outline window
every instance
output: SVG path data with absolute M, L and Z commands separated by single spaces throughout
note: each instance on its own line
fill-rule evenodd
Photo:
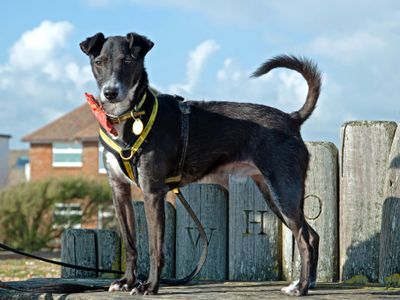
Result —
M 82 145 L 78 143 L 53 143 L 53 167 L 82 167 Z
M 99 156 L 98 154 L 99 160 L 98 159 L 99 173 L 102 174 L 106 174 L 106 170 L 104 165 L 103 154 L 104 148 L 101 144 L 100 142 L 99 144 Z
M 82 218 L 83 213 L 80 204 L 74 203 L 56 203 L 54 208 L 53 217 L 53 228 L 64 228 L 62 229 L 71 228 L 81 228 Z

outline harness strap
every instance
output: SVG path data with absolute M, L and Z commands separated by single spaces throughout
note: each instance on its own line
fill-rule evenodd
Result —
M 104 142 L 117 152 L 122 159 L 126 161 L 132 159 L 135 154 L 141 146 L 145 140 L 149 133 L 155 121 L 157 115 L 158 109 L 158 101 L 155 96 L 155 99 L 152 112 L 148 121 L 143 131 L 133 144 L 127 149 L 122 147 L 115 141 L 111 138 L 100 128 L 100 136 L 104 141 Z M 124 151 L 128 151 L 128 155 L 125 155 Z
M 135 154 L 140 154 L 140 150 L 147 137 L 151 130 L 154 124 L 158 111 L 158 99 L 154 94 L 154 101 L 153 108 L 151 114 L 143 131 L 130 145 L 123 145 L 118 142 L 118 140 L 113 140 L 107 133 L 101 125 L 99 131 L 100 135 L 100 139 L 104 147 L 111 152 L 115 156 L 119 163 L 121 168 L 126 176 L 127 176 L 134 182 L 138 183 L 137 168 L 136 169 L 137 156 L 139 156 Z
M 179 108 L 181 112 L 181 132 L 182 148 L 181 157 L 176 170 L 177 170 L 176 175 L 168 178 L 165 181 L 166 184 L 178 183 L 181 181 L 182 177 L 182 171 L 186 155 L 188 145 L 189 131 L 189 115 L 191 112 L 191 108 L 188 102 L 180 101 L 179 104 Z

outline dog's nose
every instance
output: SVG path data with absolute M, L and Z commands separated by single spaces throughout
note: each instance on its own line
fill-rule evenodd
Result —
M 109 100 L 114 100 L 118 95 L 118 89 L 114 88 L 106 88 L 104 91 L 104 96 Z

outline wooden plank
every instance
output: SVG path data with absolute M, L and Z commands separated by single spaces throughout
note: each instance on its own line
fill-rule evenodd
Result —
M 397 125 L 395 122 L 373 121 L 356 121 L 345 123 L 341 129 L 342 150 L 341 148 L 340 193 L 340 274 L 342 281 L 357 275 L 363 275 L 372 281 L 377 281 L 379 266 L 379 235 L 381 228 L 382 205 L 384 201 L 384 183 L 386 175 L 390 150 Z
M 400 127 L 397 127 L 391 148 L 388 163 L 388 168 L 385 183 L 385 191 L 384 198 L 385 198 L 382 210 L 382 224 L 380 238 L 379 271 L 379 281 L 383 283 L 386 277 L 396 274 L 400 274 L 400 193 Z
M 242 178 L 230 177 L 229 186 L 229 275 L 229 280 L 279 280 L 281 277 L 280 248 L 280 222 L 273 212 L 269 209 L 261 193 L 250 177 Z
M 306 145 L 310 154 L 310 159 L 305 186 L 305 193 L 304 212 L 307 222 L 316 230 L 320 237 L 318 270 L 317 281 L 322 282 L 332 282 L 338 280 L 338 173 L 338 151 L 335 145 L 329 142 L 307 142 Z M 297 280 L 300 275 L 300 257 L 298 249 L 294 244 L 294 240 L 291 231 L 284 226 L 283 235 L 283 269 L 286 280 Z
M 67 263 L 87 267 L 91 267 L 96 268 L 97 264 L 96 251 L 96 235 L 94 230 L 84 229 L 66 229 L 61 236 L 61 261 Z M 61 267 L 61 278 L 92 278 L 97 277 L 97 272 L 77 270 L 71 268 Z
M 121 270 L 121 241 L 119 236 L 117 232 L 110 230 L 95 230 L 96 237 L 97 259 L 97 265 L 99 269 Z M 120 275 L 107 273 L 98 272 L 98 278 L 115 278 L 120 277 Z
M 227 191 L 218 185 L 206 184 L 190 184 L 182 189 L 182 193 L 202 223 L 205 229 L 208 238 L 209 246 L 208 256 L 204 267 L 196 278 L 202 280 L 225 280 L 227 276 L 227 202 L 228 198 Z M 196 266 L 202 249 L 202 245 L 197 228 L 187 212 L 177 199 L 177 220 L 176 243 L 176 275 L 178 279 L 187 276 Z
M 137 269 L 138 273 L 147 277 L 149 273 L 149 258 L 147 224 L 145 216 L 144 203 L 141 201 L 133 201 L 136 229 L 137 248 L 138 252 Z M 169 203 L 165 201 L 165 210 L 166 220 L 164 252 L 165 258 L 165 264 L 161 274 L 162 279 L 171 279 L 175 277 L 175 208 Z
M 167 299 L 174 300 L 179 299 L 202 300 L 214 299 L 235 300 L 244 299 L 248 300 L 271 299 L 292 299 L 294 298 L 284 297 L 280 291 L 285 282 L 196 282 L 182 286 L 162 286 L 157 296 L 131 296 L 126 292 L 112 292 L 98 290 L 94 291 L 69 293 L 60 289 L 67 287 L 71 290 L 74 286 L 87 286 L 88 291 L 93 286 L 108 289 L 110 281 L 106 282 L 103 280 L 64 279 L 44 278 L 42 279 L 30 279 L 25 281 L 15 282 L 7 282 L 7 285 L 15 288 L 24 290 L 28 289 L 30 292 L 25 292 L 7 289 L 1 286 L 5 283 L 0 283 L 0 300 L 36 300 L 40 299 L 69 300 L 114 300 L 137 299 Z M 350 299 L 354 300 L 399 299 L 400 292 L 396 289 L 388 289 L 385 287 L 375 285 L 363 286 L 351 286 L 343 284 L 331 283 L 323 283 L 318 286 L 318 289 L 309 291 L 310 299 L 341 300 L 345 300 Z

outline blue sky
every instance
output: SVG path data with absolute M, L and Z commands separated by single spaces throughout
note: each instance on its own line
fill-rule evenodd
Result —
M 28 144 L 20 142 L 20 138 L 84 103 L 83 92 L 97 92 L 86 56 L 79 50 L 79 42 L 100 31 L 107 35 L 123 35 L 133 31 L 148 36 L 156 45 L 148 54 L 146 64 L 151 83 L 162 92 L 178 93 L 190 99 L 233 100 L 266 104 L 290 112 L 299 109 L 304 102 L 307 86 L 303 79 L 293 71 L 277 70 L 259 79 L 249 79 L 249 75 L 263 62 L 274 55 L 283 54 L 305 55 L 317 62 L 324 75 L 324 83 L 317 109 L 301 130 L 305 140 L 326 140 L 339 144 L 340 125 L 349 120 L 398 120 L 400 115 L 400 21 L 400 2 L 395 0 L 387 1 L 330 1 L 304 0 L 300 1 L 256 0 L 245 1 L 231 0 L 163 0 L 84 0 L 58 1 L 38 0 L 34 1 L 8 1 L 3 3 L 0 13 L 1 34 L 0 43 L 0 88 L 2 108 L 0 112 L 0 133 L 12 135 L 11 148 L 27 148 Z

